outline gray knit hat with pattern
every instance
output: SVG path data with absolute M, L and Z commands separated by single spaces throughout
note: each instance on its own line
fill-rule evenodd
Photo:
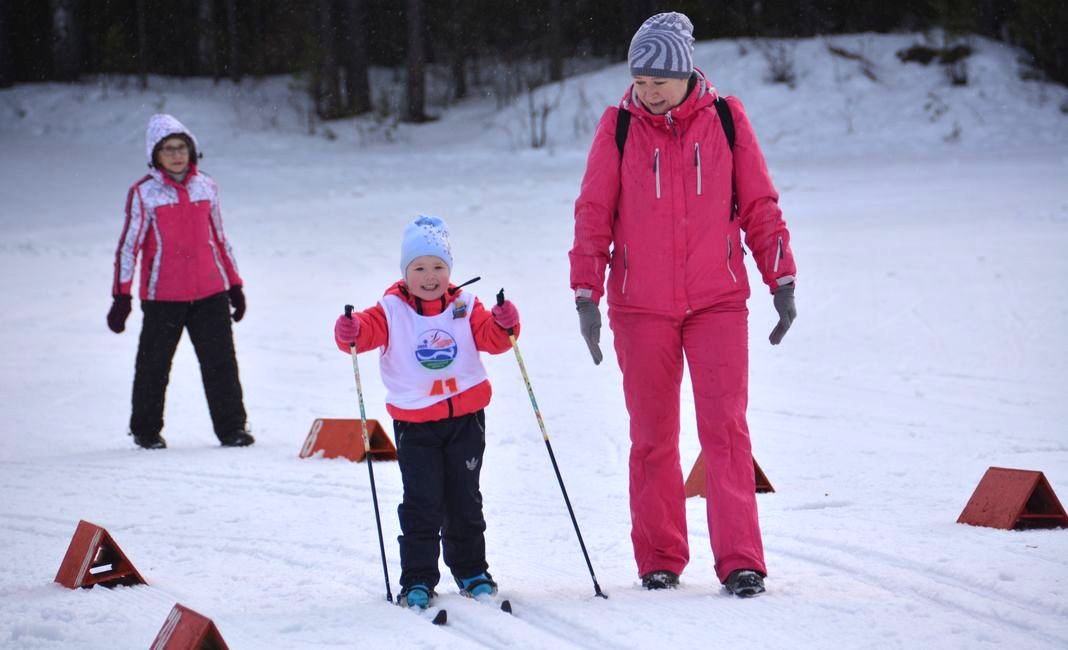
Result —
M 631 76 L 645 76 L 688 79 L 693 71 L 693 25 L 688 17 L 679 12 L 668 12 L 654 15 L 646 20 L 637 31 L 631 41 L 628 57 Z

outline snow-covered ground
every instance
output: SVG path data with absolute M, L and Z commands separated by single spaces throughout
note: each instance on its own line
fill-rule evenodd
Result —
M 147 93 L 122 84 L 28 85 L 0 92 L 0 390 L 4 395 L 0 443 L 0 546 L 8 558 L 0 578 L 0 648 L 145 648 L 177 601 L 213 619 L 231 648 L 416 647 L 851 647 L 1065 648 L 1068 644 L 1068 530 L 1009 532 L 954 523 L 988 466 L 1043 470 L 1062 502 L 1068 504 L 1068 281 L 1068 90 L 1019 78 L 1015 50 L 976 39 L 968 87 L 950 87 L 940 68 L 901 64 L 893 54 L 919 36 L 836 36 L 832 43 L 868 57 L 875 80 L 862 73 L 860 62 L 830 55 L 825 40 L 791 41 L 799 81 L 794 89 L 764 81 L 766 62 L 756 41 L 699 43 L 696 60 L 723 93 L 741 96 L 762 140 L 791 230 L 799 268 L 798 321 L 779 348 L 765 342 L 775 320 L 770 298 L 759 290 L 751 300 L 751 427 L 755 455 L 778 492 L 758 497 L 770 574 L 766 596 L 743 602 L 722 593 L 713 573 L 701 498 L 688 500 L 692 561 L 677 592 L 644 592 L 638 584 L 629 541 L 627 420 L 608 328 L 603 332 L 606 363 L 593 367 L 579 335 L 567 279 L 572 210 L 594 121 L 627 85 L 626 68 L 619 64 L 540 91 L 560 105 L 550 116 L 548 149 L 526 150 L 525 98 L 499 112 L 489 97 L 452 107 L 435 123 L 386 130 L 369 119 L 336 123 L 310 137 L 303 100 L 289 95 L 289 78 L 242 84 L 154 79 Z M 502 286 L 523 314 L 522 350 L 598 580 L 610 599 L 596 598 L 513 355 L 485 358 L 496 392 L 490 408 L 483 483 L 491 570 L 517 610 L 513 618 L 461 598 L 443 581 L 439 603 L 450 610 L 451 625 L 437 628 L 386 602 L 368 478 L 363 464 L 296 457 L 313 419 L 358 414 L 351 364 L 332 344 L 332 322 L 346 302 L 368 307 L 395 278 L 402 225 L 419 212 L 441 214 L 452 226 L 456 280 L 483 277 L 472 289 L 486 301 Z M 255 447 L 222 450 L 213 438 L 192 346 L 181 343 L 171 377 L 163 453 L 137 450 L 125 434 L 139 317 L 118 337 L 104 326 L 125 190 L 143 171 L 143 128 L 150 114 L 172 111 L 196 132 L 206 155 L 202 166 L 220 182 L 226 224 L 245 278 L 250 311 L 235 333 Z M 70 591 L 52 582 L 79 518 L 105 526 L 150 585 Z M 395 463 L 374 465 L 391 576 L 396 594 L 399 475 Z M 374 354 L 360 357 L 368 413 L 390 429 Z M 692 400 L 684 389 L 683 471 L 697 458 Z

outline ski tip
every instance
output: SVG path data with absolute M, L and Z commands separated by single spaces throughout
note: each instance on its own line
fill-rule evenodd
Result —
M 447 622 L 447 611 L 444 609 L 440 609 L 433 618 L 432 623 L 435 625 L 445 625 Z
M 506 599 L 502 601 L 500 605 L 500 609 L 505 612 L 511 614 L 512 612 L 512 607 L 510 601 Z

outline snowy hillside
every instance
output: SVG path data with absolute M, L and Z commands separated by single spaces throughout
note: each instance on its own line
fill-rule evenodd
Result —
M 769 569 L 767 595 L 745 602 L 723 594 L 712 569 L 702 498 L 688 500 L 692 560 L 677 592 L 643 592 L 631 556 L 627 483 L 628 425 L 609 329 L 603 331 L 604 364 L 593 366 L 579 334 L 567 278 L 573 207 L 594 122 L 628 85 L 625 65 L 614 65 L 537 91 L 553 103 L 546 150 L 528 149 L 527 97 L 500 111 L 491 97 L 450 107 L 436 123 L 390 129 L 369 118 L 309 127 L 304 99 L 281 77 L 242 84 L 153 79 L 146 93 L 129 82 L 28 85 L 0 91 L 0 352 L 4 401 L 0 447 L 0 544 L 11 558 L 0 580 L 0 648 L 145 648 L 177 601 L 212 618 L 231 648 L 410 647 L 721 647 L 743 642 L 774 648 L 1062 648 L 1068 645 L 1068 530 L 1009 532 L 954 523 L 988 466 L 1042 470 L 1062 503 L 1068 504 L 1068 345 L 1068 124 L 1066 88 L 1021 79 L 1016 50 L 975 38 L 967 86 L 951 86 L 939 65 L 902 64 L 894 54 L 923 37 L 864 35 L 776 43 L 794 52 L 796 86 L 765 82 L 767 62 L 756 41 L 699 42 L 695 59 L 722 93 L 740 96 L 763 144 L 791 231 L 799 269 L 798 320 L 780 347 L 765 342 L 775 320 L 770 298 L 756 286 L 750 303 L 751 363 L 749 423 L 756 457 L 777 491 L 758 497 Z M 351 362 L 332 345 L 332 323 L 346 302 L 369 307 L 395 278 L 401 229 L 420 211 L 444 216 L 453 230 L 454 280 L 483 277 L 471 288 L 486 302 L 503 286 L 522 314 L 521 349 L 599 582 L 610 599 L 596 598 L 513 355 L 484 358 L 493 384 L 483 479 L 490 570 L 516 608 L 513 618 L 460 598 L 446 581 L 439 587 L 451 624 L 439 629 L 386 602 L 366 466 L 343 461 L 296 457 L 314 418 L 358 416 Z M 171 374 L 163 452 L 137 450 L 125 434 L 139 319 L 137 309 L 120 337 L 104 326 L 125 191 L 144 171 L 144 123 L 155 111 L 173 112 L 199 136 L 204 167 L 220 184 L 225 221 L 245 280 L 250 311 L 234 332 L 255 447 L 222 450 L 213 436 L 192 346 L 182 341 Z M 150 585 L 70 591 L 52 582 L 79 518 L 105 526 Z M 394 463 L 374 466 L 393 592 L 397 592 L 400 476 Z M 391 432 L 374 353 L 359 357 L 368 412 Z M 687 473 L 698 453 L 689 380 L 683 387 L 682 463 Z M 827 43 L 863 56 L 869 64 L 833 54 Z

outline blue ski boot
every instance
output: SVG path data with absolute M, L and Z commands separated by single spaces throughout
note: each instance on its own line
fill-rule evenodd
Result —
M 460 589 L 460 593 L 465 596 L 475 598 L 482 596 L 494 596 L 497 592 L 497 585 L 487 571 L 466 579 L 456 578 L 457 585 Z
M 425 609 L 429 607 L 432 599 L 436 595 L 432 589 L 422 584 L 415 584 L 402 589 L 397 599 L 397 604 L 402 606 L 414 608 Z

